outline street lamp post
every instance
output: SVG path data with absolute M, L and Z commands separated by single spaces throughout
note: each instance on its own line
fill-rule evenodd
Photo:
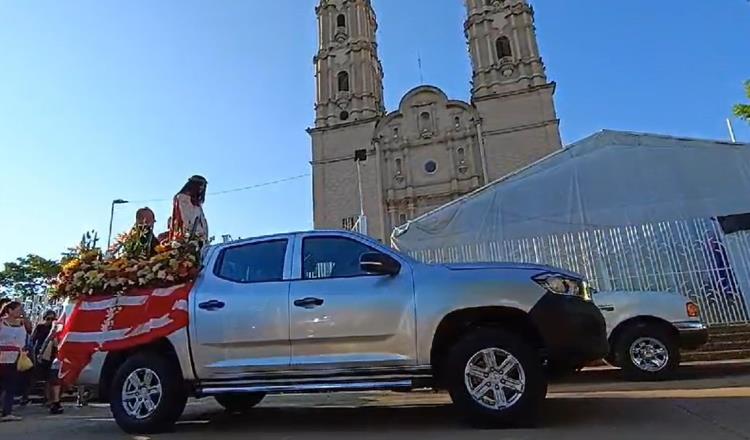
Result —
M 125 204 L 130 203 L 126 200 L 120 199 L 116 199 L 112 201 L 111 206 L 111 210 L 109 223 L 109 227 L 107 247 L 107 251 L 108 251 L 111 245 L 111 238 L 112 234 L 113 222 L 114 211 L 115 205 L 121 204 Z

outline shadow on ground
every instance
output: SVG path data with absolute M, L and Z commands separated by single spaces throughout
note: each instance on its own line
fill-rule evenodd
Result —
M 719 364 L 711 365 L 707 364 L 695 365 L 683 365 L 676 371 L 673 380 L 699 380 L 719 378 L 723 378 L 733 376 L 750 375 L 750 363 L 735 363 L 731 364 Z M 623 380 L 620 369 L 608 368 L 600 368 L 598 369 L 588 369 L 563 379 L 559 382 L 572 383 L 583 383 L 602 382 L 619 381 Z
M 260 407 L 243 414 L 229 414 L 214 405 L 200 405 L 187 412 L 176 428 L 176 432 L 168 437 L 199 438 L 218 436 L 222 438 L 237 438 L 250 434 L 277 434 L 283 437 L 301 435 L 316 437 L 325 433 L 351 433 L 384 434 L 402 432 L 424 433 L 431 438 L 461 431 L 490 434 L 495 431 L 476 431 L 462 422 L 451 405 L 417 405 L 315 408 L 295 407 Z M 662 430 L 674 433 L 678 427 L 687 432 L 691 432 L 691 428 L 685 424 L 685 418 L 695 418 L 682 409 L 683 402 L 679 399 L 663 399 L 657 398 L 643 399 L 601 398 L 566 398 L 562 399 L 549 399 L 545 404 L 543 418 L 535 430 L 522 432 L 554 436 L 560 430 L 606 431 L 610 429 L 628 430 L 638 426 L 649 426 L 649 431 L 658 432 Z M 704 404 L 725 405 L 728 399 L 708 399 L 702 399 Z

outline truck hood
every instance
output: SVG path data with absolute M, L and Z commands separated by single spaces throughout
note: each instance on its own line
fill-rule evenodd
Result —
M 499 263 L 466 263 L 444 264 L 442 266 L 450 270 L 458 271 L 463 270 L 491 270 L 504 269 L 525 270 L 537 272 L 541 273 L 546 272 L 553 272 L 579 279 L 584 279 L 584 277 L 579 274 L 551 266 L 531 263 L 521 263 L 501 262 Z

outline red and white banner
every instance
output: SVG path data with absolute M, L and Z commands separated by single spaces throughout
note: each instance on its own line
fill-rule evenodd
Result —
M 165 288 L 153 289 L 136 289 L 121 295 L 95 296 L 79 299 L 70 312 L 62 316 L 63 326 L 58 353 L 60 364 L 60 378 L 64 384 L 74 384 L 81 372 L 88 364 L 95 352 L 119 351 L 150 343 L 167 336 L 178 330 L 187 326 L 189 321 L 188 306 L 188 295 L 192 287 L 192 283 Z

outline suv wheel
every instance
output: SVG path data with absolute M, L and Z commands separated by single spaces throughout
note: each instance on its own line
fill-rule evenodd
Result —
M 214 396 L 214 399 L 224 408 L 231 413 L 239 413 L 244 412 L 256 406 L 263 400 L 266 395 L 265 393 L 250 393 L 246 394 L 226 394 Z
M 638 324 L 626 329 L 621 335 L 615 345 L 615 353 L 617 362 L 621 367 L 625 376 L 628 380 L 663 380 L 671 377 L 679 364 L 680 360 L 679 349 L 671 330 L 664 325 L 650 324 Z
M 487 329 L 479 329 L 474 331 L 454 346 L 449 356 L 446 377 L 449 381 L 449 389 L 453 402 L 472 424 L 482 427 L 515 426 L 528 426 L 535 422 L 547 390 L 547 382 L 541 362 L 534 349 L 519 337 L 501 330 Z
M 116 422 L 125 432 L 133 434 L 143 434 L 163 432 L 171 429 L 182 414 L 187 400 L 187 395 L 184 390 L 180 370 L 170 362 L 157 354 L 144 352 L 136 354 L 126 360 L 116 371 L 110 393 L 110 407 Z

